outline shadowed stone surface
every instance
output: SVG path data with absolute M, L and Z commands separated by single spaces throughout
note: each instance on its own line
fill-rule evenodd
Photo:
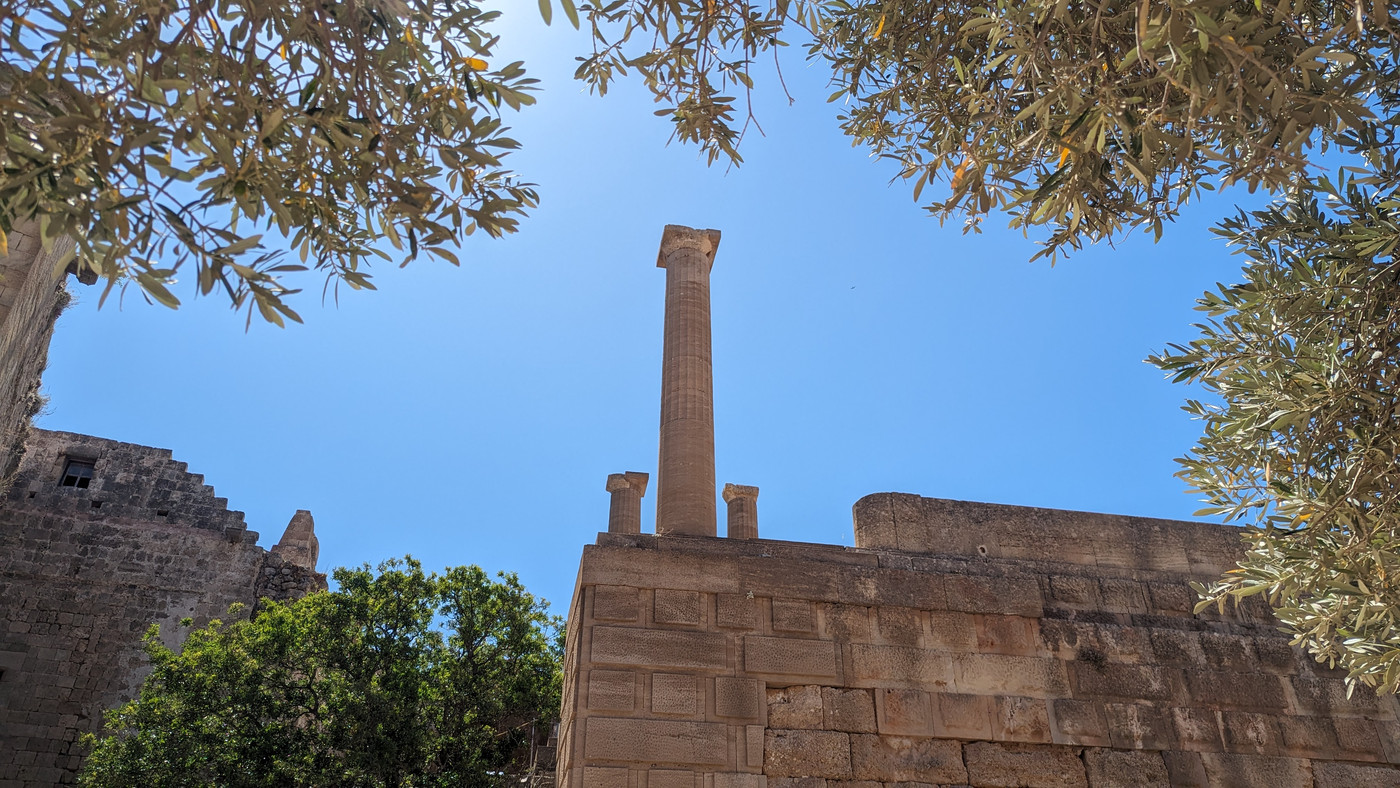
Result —
M 169 451 L 70 433 L 33 430 L 16 479 L 0 505 L 0 747 L 0 788 L 32 788 L 71 784 L 82 757 L 78 736 L 99 726 L 102 712 L 132 697 L 149 670 L 140 642 L 149 624 L 160 624 L 163 641 L 174 648 L 184 638 L 180 620 L 189 616 L 198 627 L 215 617 L 227 617 L 228 605 L 241 601 L 251 611 L 260 598 L 289 599 L 326 587 L 325 576 L 314 571 L 318 545 L 310 512 L 297 512 L 277 549 L 264 551 L 242 517 Z M 85 487 L 63 485 L 71 460 L 92 468 Z

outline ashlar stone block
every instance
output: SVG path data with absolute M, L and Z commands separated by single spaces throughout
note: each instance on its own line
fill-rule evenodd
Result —
M 1171 787 L 1176 788 L 1211 788 L 1200 754 L 1193 752 L 1165 751 L 1161 754 L 1167 770 Z
M 624 767 L 584 767 L 583 772 L 583 788 L 628 788 L 629 770 Z
M 749 678 L 722 676 L 715 678 L 715 712 L 717 716 L 750 719 L 759 718 L 762 714 L 763 695 L 758 680 Z
M 835 678 L 837 674 L 837 658 L 836 645 L 829 641 L 790 638 L 746 636 L 744 640 L 745 658 L 745 670 L 750 673 L 778 675 L 821 677 Z
M 815 630 L 815 618 L 812 603 L 805 600 L 796 600 L 773 598 L 772 603 L 772 624 L 774 631 L 781 632 L 807 633 Z
M 874 690 L 874 696 L 878 729 L 879 733 L 884 734 L 922 736 L 931 734 L 933 730 L 931 706 L 928 693 L 915 689 L 891 689 L 882 688 Z
M 1271 755 L 1280 753 L 1280 736 L 1275 716 L 1248 712 L 1226 711 L 1221 713 L 1222 733 L 1228 751 Z
M 931 697 L 935 712 L 933 722 L 934 734 L 938 737 L 972 739 L 991 739 L 995 709 L 995 700 L 993 696 L 950 693 L 940 693 Z
M 720 633 L 596 626 L 592 630 L 591 657 L 594 663 L 666 667 L 725 669 L 728 663 L 728 638 Z
M 929 625 L 929 637 L 927 644 L 930 648 L 948 652 L 973 652 L 977 650 L 978 640 L 975 619 L 971 614 L 952 611 L 930 611 L 928 615 Z
M 1293 758 L 1229 753 L 1201 753 L 1201 757 L 1209 784 L 1213 786 L 1229 786 L 1233 788 L 1313 788 L 1311 764 L 1306 760 Z
M 694 591 L 658 589 L 654 593 L 654 620 L 659 624 L 699 625 L 701 618 L 701 605 L 700 594 Z
M 762 774 L 722 772 L 707 775 L 706 788 L 766 788 L 766 778 Z
M 1362 761 L 1373 761 L 1386 759 L 1378 733 L 1376 724 L 1373 720 L 1357 717 L 1337 717 L 1333 723 L 1344 759 Z
M 848 735 L 840 732 L 816 730 L 785 730 L 769 728 L 766 732 L 764 751 L 764 773 L 771 777 L 819 777 L 831 779 L 849 779 L 852 773 L 851 744 Z
M 665 769 L 650 769 L 647 777 L 648 783 L 646 788 L 700 788 L 699 781 L 701 774 L 687 770 Z
M 1149 635 L 1151 654 L 1155 662 L 1161 666 L 1178 666 L 1197 669 L 1206 664 L 1204 652 L 1201 646 L 1198 633 L 1192 631 L 1169 629 L 1152 629 Z
M 949 575 L 943 578 L 948 610 L 972 613 L 990 613 L 1034 617 L 1039 618 L 1043 613 L 1041 591 L 1035 579 L 1029 576 L 988 577 L 971 575 Z
M 752 630 L 757 628 L 758 622 L 758 601 L 750 594 L 743 594 L 721 593 L 716 596 L 716 622 L 719 627 L 737 629 Z
M 940 739 L 863 734 L 852 734 L 850 741 L 852 774 L 856 780 L 872 780 L 884 782 L 899 782 L 914 781 L 948 785 L 966 783 L 968 774 L 963 764 L 962 749 L 958 742 Z
M 760 768 L 763 764 L 765 736 L 765 727 L 761 725 L 748 725 L 744 727 L 745 749 L 745 764 L 751 768 Z
M 808 777 L 800 778 L 790 778 L 770 777 L 768 780 L 768 788 L 827 788 L 829 782 L 823 778 Z
M 841 688 L 822 687 L 823 725 L 826 729 L 862 733 L 872 733 L 876 731 L 875 705 L 872 692 L 866 689 L 855 689 L 849 690 Z
M 1094 788 L 1166 788 L 1171 785 L 1164 761 L 1160 753 L 1145 751 L 1123 751 L 1091 748 L 1084 751 L 1084 760 L 1089 783 Z
M 919 645 L 923 635 L 922 615 L 920 611 L 908 608 L 894 607 L 878 607 L 877 612 L 877 625 L 882 640 L 886 643 L 915 646 Z
M 851 660 L 850 674 L 856 682 L 895 685 L 917 688 L 937 689 L 950 687 L 953 683 L 952 659 L 946 653 L 904 646 L 860 644 L 852 644 L 850 648 Z
M 635 704 L 636 674 L 632 671 L 621 671 L 596 669 L 588 672 L 587 707 L 592 710 L 613 711 L 632 711 Z
M 1015 654 L 1029 656 L 1044 656 L 1046 651 L 1041 638 L 1038 619 L 1016 616 L 988 615 L 975 616 L 977 620 L 978 650 L 984 653 Z
M 1078 749 L 1041 745 L 982 742 L 971 742 L 963 748 L 969 782 L 973 785 L 1013 788 L 1088 788 L 1084 765 L 1078 756 Z
M 1280 679 L 1274 675 L 1230 672 L 1202 671 L 1191 670 L 1185 673 L 1186 685 L 1195 703 L 1205 707 L 1281 712 L 1287 704 Z
M 996 713 L 994 717 L 993 738 L 999 741 L 1008 741 L 1032 743 L 1051 743 L 1052 739 L 1048 715 L 1047 703 L 1044 699 L 1034 698 L 1001 696 L 996 698 Z
M 1353 764 L 1315 761 L 1311 764 L 1315 788 L 1394 788 L 1400 784 L 1400 771 L 1390 767 L 1357 765 Z
M 954 662 L 955 686 L 959 692 L 978 694 L 998 694 L 1034 697 L 1063 697 L 1069 695 L 1069 686 L 1064 662 L 1056 659 L 994 654 L 964 654 L 957 657 Z
M 821 687 L 813 685 L 803 685 L 780 688 L 771 688 L 767 689 L 768 723 L 771 728 L 794 729 L 821 729 L 824 725 L 824 717 Z
M 1205 632 L 1200 635 L 1202 647 L 1208 662 L 1217 669 L 1250 672 L 1258 669 L 1258 658 L 1251 638 L 1221 633 Z
M 1050 599 L 1057 604 L 1078 607 L 1096 607 L 1100 605 L 1098 586 L 1094 579 L 1089 577 L 1073 575 L 1056 575 L 1049 577 Z
M 1107 703 L 1104 708 L 1112 745 L 1120 749 L 1147 749 L 1158 750 L 1171 749 L 1175 739 L 1170 720 L 1164 709 L 1142 704 L 1127 704 Z
M 1152 666 L 1115 663 L 1095 663 L 1080 659 L 1069 663 L 1069 673 L 1075 697 L 1103 697 L 1142 700 L 1165 701 L 1175 696 L 1174 686 L 1166 670 Z
M 632 622 L 637 620 L 640 609 L 638 589 L 624 586 L 598 585 L 593 587 L 593 616 L 595 620 Z
M 697 677 L 690 675 L 657 673 L 652 675 L 651 708 L 654 713 L 691 716 L 697 713 Z
M 823 635 L 841 642 L 873 642 L 875 635 L 872 609 L 864 606 L 833 603 L 821 603 L 817 605 Z
M 1174 749 L 1199 752 L 1218 752 L 1225 748 L 1217 720 L 1217 713 L 1210 710 L 1192 707 L 1177 707 L 1170 710 L 1171 719 L 1176 738 Z
M 710 766 L 722 765 L 728 763 L 728 745 L 727 726 L 721 723 L 690 721 L 592 717 L 585 720 L 584 755 L 588 759 Z
M 1057 744 L 1100 746 L 1109 746 L 1111 742 L 1106 721 L 1103 705 L 1099 702 L 1064 699 L 1057 699 L 1050 702 L 1050 710 L 1052 714 L 1052 741 Z
M 1332 753 L 1336 753 L 1340 748 L 1332 721 L 1324 717 L 1302 716 L 1278 716 L 1277 721 L 1281 738 L 1281 748 L 1284 754 L 1292 756 L 1309 758 L 1316 757 L 1327 757 Z

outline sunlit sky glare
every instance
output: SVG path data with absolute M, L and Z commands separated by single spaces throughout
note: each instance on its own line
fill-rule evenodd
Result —
M 797 102 L 790 108 L 765 77 L 757 110 L 767 136 L 748 135 L 742 168 L 708 167 L 696 148 L 667 143 L 669 127 L 638 83 L 625 82 L 603 99 L 589 94 L 571 75 L 589 41 L 560 20 L 544 28 L 534 2 L 516 2 L 500 25 L 505 57 L 523 59 L 543 84 L 537 105 L 507 118 L 524 148 L 509 159 L 544 199 L 512 238 L 470 237 L 459 269 L 433 259 L 374 269 L 378 293 L 350 292 L 321 307 L 319 278 L 293 303 L 308 323 L 283 329 L 244 322 L 216 299 L 195 300 L 192 275 L 175 290 L 188 303 L 177 312 L 144 304 L 134 291 L 98 310 L 98 289 L 83 288 L 57 328 L 45 384 L 52 403 L 39 425 L 168 448 L 231 502 L 270 547 L 297 508 L 315 514 L 323 570 L 412 554 L 431 568 L 466 563 L 515 572 L 562 614 L 571 595 L 582 546 L 607 526 L 606 474 L 638 470 L 656 474 L 664 272 L 654 266 L 662 227 L 674 223 L 723 231 L 712 279 L 718 480 L 759 486 L 759 533 L 772 539 L 851 544 L 850 505 L 869 492 L 898 491 L 937 497 L 1187 519 L 1200 505 L 1171 474 L 1199 431 L 1179 407 L 1189 393 L 1142 360 L 1169 342 L 1190 340 L 1194 298 L 1215 282 L 1234 280 L 1241 265 L 1208 230 L 1245 192 L 1235 189 L 1196 206 L 1156 244 L 1141 234 L 1051 265 L 1027 262 L 1037 247 L 994 216 L 981 236 L 929 219 L 893 171 L 839 134 L 822 65 L 806 66 L 795 51 L 784 76 Z M 652 530 L 655 499 L 644 499 L 644 530 Z

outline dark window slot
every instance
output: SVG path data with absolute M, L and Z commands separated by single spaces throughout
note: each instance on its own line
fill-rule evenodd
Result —
M 95 467 L 94 462 L 70 459 L 66 463 L 61 482 L 62 486 L 84 489 L 88 488 L 93 477 Z

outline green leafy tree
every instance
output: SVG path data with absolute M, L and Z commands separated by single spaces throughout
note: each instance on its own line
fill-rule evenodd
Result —
M 805 44 L 808 58 L 830 66 L 844 132 L 896 166 L 934 217 L 962 217 L 973 231 L 990 212 L 1006 212 L 1013 227 L 1038 232 L 1047 258 L 1140 228 L 1156 235 L 1201 191 L 1239 183 L 1276 194 L 1276 205 L 1222 222 L 1217 231 L 1247 259 L 1243 282 L 1204 296 L 1200 338 L 1150 359 L 1178 379 L 1200 384 L 1215 399 L 1187 404 L 1206 430 L 1179 474 L 1210 501 L 1208 513 L 1247 523 L 1248 556 L 1236 571 L 1201 589 L 1205 604 L 1266 593 L 1280 618 L 1313 655 L 1346 668 L 1354 682 L 1400 691 L 1400 402 L 1396 398 L 1400 348 L 1396 249 L 1400 190 L 1400 29 L 1381 0 L 995 0 L 988 2 L 917 0 L 621 0 L 583 7 L 594 44 L 577 75 L 599 92 L 632 71 L 645 81 L 682 140 L 699 144 L 712 159 L 740 160 L 738 143 L 753 120 L 748 99 L 763 71 L 789 38 Z M 1338 159 L 1346 165 L 1338 175 L 1324 174 Z
M 1247 522 L 1249 551 L 1241 566 L 1213 585 L 1198 587 L 1208 603 L 1267 593 L 1278 617 L 1316 657 L 1348 669 L 1352 679 L 1393 693 L 1400 689 L 1400 382 L 1400 268 L 1393 257 L 1399 234 L 1395 180 L 1349 179 L 1344 172 L 1334 180 L 1323 178 L 1302 198 L 1227 220 L 1219 231 L 1248 258 L 1243 282 L 1206 294 L 1199 304 L 1207 316 L 1196 341 L 1171 347 L 1151 360 L 1183 381 L 1199 382 L 1215 399 L 1188 402 L 1187 410 L 1205 422 L 1205 432 L 1191 456 L 1183 460 L 1182 476 L 1207 495 L 1211 506 L 1201 512 Z
M 557 718 L 560 702 L 561 624 L 508 573 L 493 582 L 478 566 L 451 568 L 441 575 L 424 573 L 419 563 L 409 559 L 334 573 L 339 589 L 284 604 L 270 603 L 250 619 L 193 630 L 179 653 L 162 646 L 153 627 L 145 644 L 154 669 L 136 700 L 110 713 L 79 778 L 83 786 L 295 787 L 500 785 L 523 770 L 531 732 L 545 730 Z
M 457 263 L 453 247 L 478 228 L 494 236 L 514 230 L 518 215 L 536 203 L 536 192 L 503 167 L 502 156 L 517 143 L 506 135 L 500 112 L 532 103 L 533 82 L 519 63 L 491 64 L 497 39 L 488 28 L 499 15 L 470 0 L 0 0 L 0 253 L 6 252 L 6 232 L 34 222 L 46 243 L 71 235 L 81 265 L 106 279 L 108 289 L 129 281 L 162 305 L 179 305 L 169 286 L 184 271 L 200 295 L 218 294 L 276 324 L 299 317 L 283 300 L 293 292 L 280 277 L 308 267 L 328 274 L 328 284 L 372 288 L 367 268 L 375 258 L 407 262 L 423 252 Z

